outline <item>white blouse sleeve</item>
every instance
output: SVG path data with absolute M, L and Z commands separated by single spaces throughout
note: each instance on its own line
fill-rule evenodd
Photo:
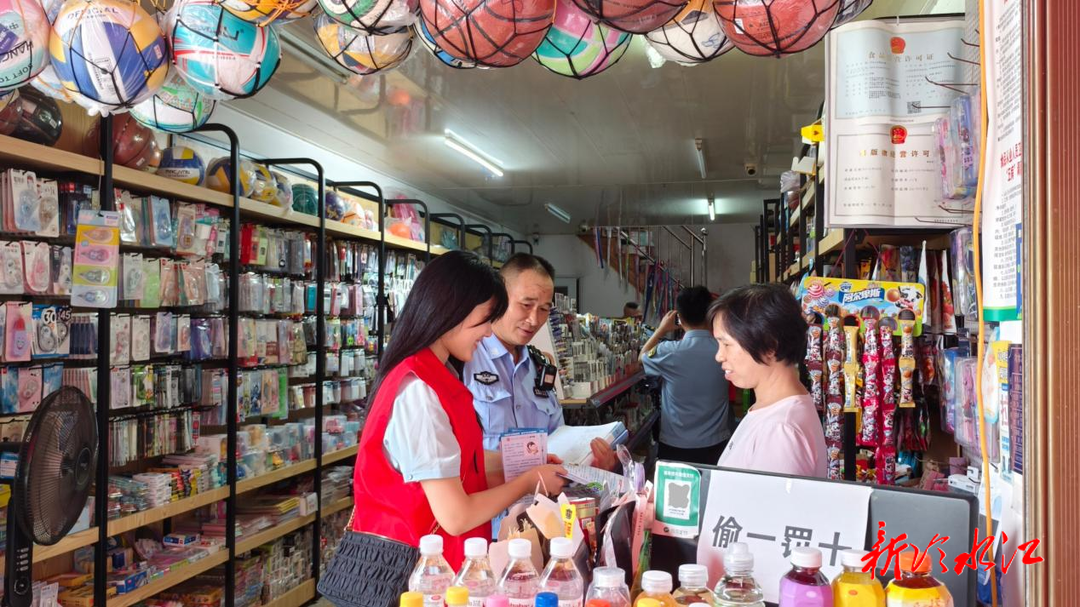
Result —
M 401 380 L 393 406 L 392 414 L 384 435 L 383 448 L 392 466 L 403 475 L 405 482 L 414 482 L 447 478 L 456 478 L 460 476 L 461 452 L 448 417 L 435 392 L 414 374 L 410 374 Z

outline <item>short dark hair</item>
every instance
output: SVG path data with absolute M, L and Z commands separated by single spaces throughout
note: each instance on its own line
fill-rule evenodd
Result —
M 552 264 L 542 257 L 528 253 L 514 253 L 503 265 L 500 272 L 504 277 L 514 275 L 524 271 L 532 270 L 542 274 L 545 274 L 554 281 L 555 279 L 555 270 Z
M 777 361 L 798 365 L 805 356 L 807 325 L 798 302 L 786 286 L 774 283 L 747 285 L 730 290 L 710 306 L 708 314 L 708 323 L 713 326 L 717 317 L 722 317 L 725 328 L 743 349 L 748 352 L 757 363 L 764 364 L 767 356 L 771 353 Z
M 684 323 L 696 326 L 702 326 L 705 322 L 712 299 L 711 293 L 703 286 L 684 287 L 677 296 L 675 304 L 676 310 Z
M 624 309 L 635 310 L 639 309 L 639 304 L 636 302 L 632 301 L 624 304 Z

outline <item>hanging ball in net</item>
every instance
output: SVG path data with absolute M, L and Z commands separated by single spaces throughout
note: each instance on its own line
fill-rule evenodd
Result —
M 758 56 L 779 56 L 801 52 L 811 47 L 821 40 L 833 25 L 840 7 L 840 0 L 715 0 L 714 5 L 725 31 L 736 47 L 748 54 Z
M 851 21 L 860 15 L 867 8 L 872 4 L 873 0 L 841 0 L 841 5 L 835 21 L 832 27 L 837 27 Z
M 485 67 L 508 67 L 516 65 L 528 58 L 538 48 L 551 24 L 554 16 L 555 0 L 420 0 L 421 16 L 436 45 L 453 57 Z
M 192 185 L 201 185 L 205 177 L 206 169 L 203 159 L 192 149 L 185 146 L 175 146 L 165 149 L 157 171 L 158 175 Z
M 195 130 L 207 122 L 216 105 L 214 100 L 197 92 L 177 73 L 173 71 L 162 88 L 154 95 L 133 108 L 130 113 L 141 123 L 152 128 L 173 133 L 185 133 Z
M 405 28 L 395 33 L 376 35 L 369 35 L 362 31 L 339 23 L 322 14 L 315 19 L 315 28 L 317 36 L 324 50 L 341 66 L 360 75 L 368 75 L 395 68 L 403 62 L 408 55 L 412 47 L 413 34 L 411 28 Z
M 583 79 L 600 73 L 616 63 L 624 55 L 633 36 L 597 22 L 569 0 L 557 0 L 554 23 L 534 55 L 535 59 L 546 68 L 554 73 L 578 79 Z
M 220 157 L 211 161 L 206 169 L 205 186 L 216 191 L 231 194 L 231 182 L 233 174 L 230 157 Z M 242 159 L 240 163 L 240 196 L 245 197 L 250 196 L 254 190 L 257 180 L 255 163 Z
M 138 123 L 129 113 L 115 115 L 113 123 L 113 157 L 116 164 L 139 170 L 153 170 L 159 166 L 162 156 L 162 152 L 151 129 Z M 100 121 L 95 121 L 94 125 L 88 133 L 85 143 L 85 154 L 96 157 L 100 155 Z
M 228 11 L 244 20 L 260 26 L 266 26 L 276 22 L 287 22 L 299 19 L 310 15 L 318 7 L 318 0 L 222 0 L 222 4 Z
M 433 37 L 422 19 L 418 19 L 411 29 L 413 29 L 415 38 L 419 40 L 439 61 L 448 66 L 457 69 L 471 69 L 477 67 L 475 63 L 470 61 L 460 59 L 451 55 L 438 46 L 435 42 Z
M 574 0 L 575 4 L 584 11 L 602 22 L 623 32 L 642 34 L 650 32 L 663 26 L 678 14 L 687 5 L 687 0 Z
M 0 92 L 14 90 L 28 83 L 44 69 L 49 60 L 48 52 L 50 36 L 50 24 L 45 11 L 36 0 L 0 0 Z
M 725 33 L 711 0 L 693 0 L 671 21 L 661 28 L 647 34 L 646 38 L 650 46 L 666 60 L 689 66 L 705 63 L 731 50 L 734 46 Z
M 168 72 L 168 48 L 163 34 L 156 20 L 136 3 L 125 0 L 69 0 L 61 9 L 54 24 L 50 45 L 52 61 L 57 76 L 72 97 L 81 104 L 103 114 L 129 109 L 153 95 L 163 84 Z
M 261 27 L 246 21 L 226 10 L 214 0 L 179 0 L 166 17 L 166 30 L 172 42 L 173 57 L 175 68 L 191 87 L 199 93 L 218 100 L 250 97 L 263 88 L 277 69 L 281 56 L 278 34 L 274 27 Z
M 368 34 L 377 34 L 394 33 L 417 22 L 416 14 L 418 7 L 418 0 L 318 0 L 324 14 L 333 20 L 346 26 L 360 30 Z

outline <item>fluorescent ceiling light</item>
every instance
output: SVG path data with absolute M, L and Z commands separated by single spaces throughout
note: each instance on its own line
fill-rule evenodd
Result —
M 314 48 L 302 38 L 286 28 L 278 28 L 279 37 L 282 45 L 292 56 L 316 71 L 340 84 L 346 83 L 355 74 L 340 65 L 322 50 Z
M 496 159 L 492 158 L 451 131 L 447 129 L 444 132 L 444 142 L 447 146 L 479 164 L 498 177 L 502 177 L 504 174 Z
M 707 171 L 705 158 L 703 150 L 704 144 L 703 139 L 697 137 L 694 141 L 698 165 L 701 178 L 706 179 L 707 175 Z
M 707 202 L 709 219 L 710 223 L 715 221 L 715 202 L 714 197 L 710 196 Z
M 551 214 L 565 223 L 569 224 L 572 219 L 569 213 L 554 204 L 549 203 L 545 203 L 544 206 L 547 211 Z

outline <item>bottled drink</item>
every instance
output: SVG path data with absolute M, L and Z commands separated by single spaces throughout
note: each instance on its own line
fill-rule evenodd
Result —
M 423 607 L 424 603 L 424 596 L 417 592 L 404 592 L 400 598 L 400 607 Z
M 806 547 L 793 548 L 790 559 L 793 567 L 781 580 L 779 607 L 832 607 L 833 603 L 832 589 L 828 580 L 821 572 L 822 556 L 819 550 Z
M 678 605 L 689 605 L 699 603 L 704 603 L 706 607 L 713 607 L 715 600 L 713 593 L 708 588 L 708 568 L 702 565 L 692 564 L 685 564 L 680 566 L 678 571 L 680 586 L 672 595 Z
M 642 602 L 643 599 L 654 599 L 660 604 L 659 607 L 678 607 L 671 593 L 673 586 L 672 576 L 665 571 L 653 571 L 647 571 L 643 574 L 641 584 L 642 592 L 638 597 L 634 607 L 643 607 Z
M 950 593 L 945 586 L 930 575 L 931 557 L 923 555 L 922 562 L 915 565 L 915 551 L 907 551 L 899 554 L 899 564 L 901 571 L 901 578 L 892 580 L 886 588 L 886 607 L 953 607 L 953 600 Z
M 876 578 L 873 571 L 863 572 L 864 563 L 863 559 L 867 552 L 860 550 L 848 550 L 841 553 L 841 563 L 844 571 L 833 581 L 832 586 L 835 607 L 885 607 L 885 595 L 882 585 Z
M 625 581 L 625 573 L 621 568 L 613 567 L 604 567 L 593 570 L 593 579 L 587 595 L 587 607 L 630 607 L 631 602 L 629 589 Z M 605 603 L 607 605 L 592 605 L 593 600 Z
M 541 592 L 536 596 L 535 607 L 558 607 L 560 601 L 557 594 L 549 592 Z
M 488 548 L 486 539 L 480 538 L 469 538 L 464 545 L 464 550 L 466 559 L 461 569 L 453 581 L 453 585 L 466 588 L 469 594 L 468 607 L 484 607 L 486 599 L 497 592 L 498 586 L 498 580 L 491 569 L 487 552 Z
M 509 602 L 507 597 L 503 595 L 499 594 L 492 594 L 486 599 L 485 603 L 485 607 L 509 607 Z
M 754 560 L 747 544 L 739 542 L 730 544 L 725 551 L 723 559 L 725 575 L 717 585 L 715 593 L 717 607 L 765 607 L 762 591 L 752 576 Z
M 450 587 L 454 577 L 454 572 L 443 557 L 443 537 L 436 535 L 430 535 L 420 538 L 420 558 L 413 572 L 410 577 L 408 587 L 410 592 L 418 592 L 424 596 L 424 607 L 442 607 L 446 590 Z
M 510 560 L 501 578 L 498 586 L 500 594 L 505 595 L 509 601 L 509 607 L 532 607 L 539 591 L 539 576 L 531 561 L 531 553 L 532 545 L 529 540 L 515 539 L 509 542 L 508 552 Z
M 467 589 L 459 586 L 451 586 L 446 590 L 445 597 L 445 602 L 447 607 L 468 607 L 470 597 Z
M 562 537 L 551 539 L 549 547 L 551 558 L 540 579 L 540 588 L 542 592 L 557 594 L 558 599 L 558 607 L 583 607 L 584 581 L 573 560 L 574 553 L 572 540 Z

